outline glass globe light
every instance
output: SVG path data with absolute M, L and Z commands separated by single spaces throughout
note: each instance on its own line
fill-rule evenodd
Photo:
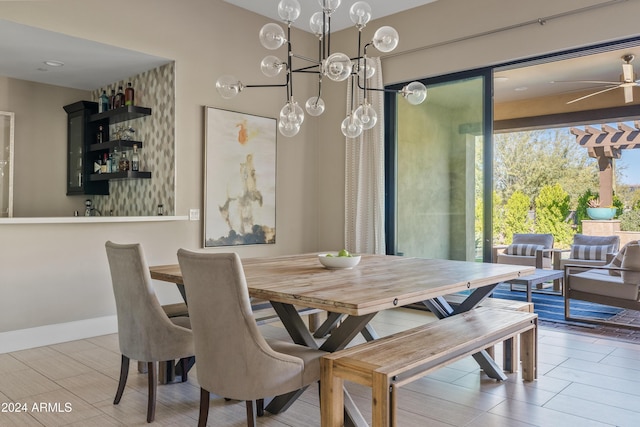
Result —
M 363 130 L 367 130 L 373 128 L 377 121 L 377 114 L 375 110 L 367 101 L 362 104 L 355 110 L 354 115 L 357 120 L 359 120 L 362 125 Z
M 298 0 L 281 0 L 278 5 L 278 14 L 282 20 L 288 23 L 292 23 L 299 17 L 301 12 L 301 8 Z
M 311 16 L 309 24 L 311 30 L 317 37 L 321 37 L 325 33 L 329 31 L 328 21 L 325 21 L 322 12 L 316 12 Z
M 376 72 L 376 67 L 375 62 L 371 59 L 366 57 L 358 59 L 357 66 L 357 71 L 360 78 L 364 78 L 368 79 L 374 76 Z M 365 74 L 365 67 L 367 72 Z
M 399 40 L 399 36 L 397 32 L 393 27 L 387 26 L 383 26 L 378 29 L 374 34 L 373 41 L 374 46 L 381 52 L 390 52 L 396 48 L 398 44 Z
M 281 61 L 278 57 L 271 55 L 267 55 L 261 62 L 260 66 L 263 74 L 268 77 L 274 77 L 278 75 L 286 65 L 285 63 Z
M 323 74 L 333 81 L 344 81 L 350 76 L 352 69 L 352 64 L 350 58 L 346 54 L 340 53 L 333 53 L 325 61 L 323 65 Z
M 330 14 L 334 12 L 340 5 L 342 0 L 318 0 L 319 5 L 323 8 L 323 10 L 329 13 Z
M 283 45 L 287 41 L 284 30 L 278 25 L 274 23 L 269 23 L 264 25 L 261 29 L 259 33 L 259 38 L 261 43 L 266 49 L 273 50 L 277 49 Z
M 410 104 L 415 105 L 421 104 L 426 99 L 427 95 L 427 89 L 425 85 L 419 82 L 415 81 L 402 88 L 401 92 L 403 96 Z
M 308 99 L 305 104 L 305 108 L 308 113 L 312 116 L 319 116 L 324 112 L 325 108 L 325 104 L 322 98 L 318 96 L 313 96 Z
M 281 120 L 278 125 L 279 132 L 284 136 L 287 137 L 292 137 L 296 135 L 300 130 L 300 126 L 290 123 Z
M 225 99 L 230 99 L 236 96 L 240 92 L 244 89 L 244 85 L 235 77 L 231 75 L 222 75 L 216 82 L 216 88 L 220 95 Z
M 299 106 L 297 102 L 290 100 L 283 107 L 280 112 L 280 120 L 295 125 L 299 126 L 303 123 L 304 119 L 304 113 L 303 109 Z
M 355 138 L 361 135 L 363 129 L 362 125 L 357 118 L 355 118 L 353 114 L 349 114 L 342 122 L 341 127 L 342 132 L 345 137 L 351 138 Z
M 352 5 L 350 9 L 349 14 L 351 21 L 359 28 L 364 28 L 371 18 L 371 8 L 369 4 L 363 1 L 358 1 Z

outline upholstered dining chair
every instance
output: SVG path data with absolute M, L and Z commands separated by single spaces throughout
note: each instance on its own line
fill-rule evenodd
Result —
M 319 380 L 320 372 L 319 358 L 327 352 L 288 342 L 264 338 L 257 327 L 251 308 L 247 285 L 239 256 L 235 253 L 201 253 L 180 249 L 177 254 L 185 286 L 194 339 L 196 358 L 198 362 L 197 377 L 201 390 L 199 426 L 205 427 L 208 417 L 210 393 L 230 399 L 246 401 L 247 423 L 250 427 L 256 425 L 256 415 L 262 411 L 261 406 L 265 397 L 280 395 L 302 389 Z
M 152 287 L 149 270 L 140 244 L 117 244 L 109 241 L 105 243 L 116 304 L 118 326 L 119 344 L 121 355 L 121 370 L 118 388 L 113 404 L 118 404 L 123 394 L 128 375 L 130 358 L 147 364 L 148 378 L 148 391 L 147 422 L 153 422 L 155 415 L 155 401 L 157 382 L 157 362 L 180 359 L 182 371 L 182 381 L 187 381 L 187 358 L 194 356 L 193 338 L 188 317 L 168 317 L 159 302 Z

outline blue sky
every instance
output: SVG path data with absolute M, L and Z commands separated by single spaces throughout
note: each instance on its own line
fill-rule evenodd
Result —
M 619 169 L 624 165 L 624 169 L 620 175 L 620 183 L 625 184 L 633 184 L 640 185 L 640 147 L 635 149 L 626 149 L 622 150 L 621 158 L 616 161 L 616 165 Z

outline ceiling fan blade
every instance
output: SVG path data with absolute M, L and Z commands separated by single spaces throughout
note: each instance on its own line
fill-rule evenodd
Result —
M 607 81 L 587 80 L 574 80 L 570 81 L 553 81 L 550 83 L 581 83 L 598 84 L 619 85 L 620 83 L 621 82 Z
M 626 64 L 622 64 L 623 72 L 623 80 L 626 82 L 630 82 L 634 81 L 634 76 L 633 65 L 629 63 L 624 63 Z
M 595 92 L 585 96 L 569 101 L 565 104 L 569 104 L 577 102 L 596 95 L 612 90 L 616 89 L 621 86 L 619 85 L 616 86 L 607 88 L 603 90 Z
M 624 89 L 625 103 L 629 103 L 633 102 L 633 86 L 626 86 L 622 89 Z

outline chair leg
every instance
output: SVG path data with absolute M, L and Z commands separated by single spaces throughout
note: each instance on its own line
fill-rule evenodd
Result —
M 183 358 L 179 361 L 181 368 L 181 382 L 186 382 L 188 379 L 188 360 L 187 358 Z
M 260 417 L 264 416 L 264 399 L 259 399 L 257 400 L 256 401 L 256 412 L 258 417 Z
M 157 384 L 157 366 L 155 362 L 147 362 L 148 370 L 148 401 L 147 418 L 147 422 L 150 423 L 154 421 L 155 415 L 156 392 Z
M 118 387 L 114 401 L 114 404 L 118 404 L 120 401 L 124 391 L 128 376 L 129 366 L 130 359 L 126 355 L 121 355 L 121 366 L 120 377 Z
M 251 400 L 247 400 L 246 402 L 247 422 L 247 426 L 250 427 L 256 427 L 256 423 L 257 413 L 256 408 L 255 401 Z
M 208 417 L 210 392 L 201 387 L 200 399 L 199 418 L 198 423 L 198 427 L 206 427 Z

